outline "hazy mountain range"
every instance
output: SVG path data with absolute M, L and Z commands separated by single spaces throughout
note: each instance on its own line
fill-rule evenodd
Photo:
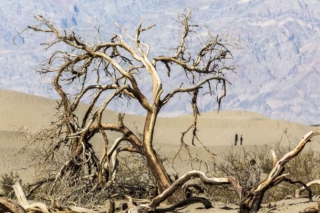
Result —
M 320 87 L 320 67 L 318 46 L 320 46 L 320 0 L 283 0 L 275 1 L 267 0 L 263 1 L 255 0 L 205 0 L 191 1 L 177 0 L 173 1 L 163 0 L 123 0 L 119 1 L 85 0 L 57 0 L 53 1 L 45 0 L 2 0 L 0 4 L 0 89 L 15 90 L 52 98 L 58 97 L 50 85 L 50 78 L 40 77 L 33 69 L 49 55 L 39 44 L 47 37 L 27 33 L 19 34 L 26 26 L 36 24 L 33 15 L 40 14 L 50 19 L 62 29 L 73 30 L 84 38 L 91 39 L 95 37 L 95 27 L 100 25 L 102 37 L 106 40 L 120 30 L 112 23 L 115 21 L 132 33 L 141 20 L 147 25 L 155 23 L 156 27 L 149 33 L 146 39 L 151 47 L 152 54 L 157 55 L 163 54 L 176 45 L 179 30 L 174 20 L 188 5 L 193 11 L 193 23 L 207 24 L 214 33 L 221 34 L 228 34 L 241 41 L 241 49 L 232 51 L 236 59 L 232 62 L 238 65 L 237 73 L 229 75 L 229 80 L 233 83 L 228 89 L 228 95 L 222 104 L 222 109 L 253 111 L 277 119 L 282 119 L 309 124 L 319 123 Z M 190 112 L 189 101 L 182 101 L 178 99 L 165 109 L 163 115 L 168 116 L 185 114 Z M 201 111 L 212 111 L 217 109 L 215 97 L 204 96 L 200 101 Z M 124 110 L 142 115 L 142 111 L 134 110 L 134 105 L 129 109 L 124 105 L 113 105 L 110 109 Z M 173 89 L 179 84 L 173 80 Z

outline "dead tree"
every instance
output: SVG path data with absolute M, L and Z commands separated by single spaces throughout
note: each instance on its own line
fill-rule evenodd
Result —
M 191 11 L 187 10 L 186 14 L 180 15 L 179 20 L 183 30 L 180 42 L 174 50 L 173 54 L 166 56 L 157 56 L 150 60 L 150 48 L 140 38 L 145 31 L 150 30 L 154 25 L 144 28 L 141 23 L 137 28 L 134 36 L 129 35 L 126 31 L 119 26 L 125 36 L 118 34 L 111 38 L 109 42 L 100 42 L 96 44 L 88 44 L 73 32 L 62 31 L 57 28 L 48 20 L 41 16 L 35 16 L 40 25 L 27 27 L 31 30 L 50 34 L 50 39 L 44 45 L 47 50 L 59 43 L 66 46 L 65 50 L 55 50 L 49 59 L 43 63 L 37 71 L 52 76 L 52 83 L 60 98 L 57 108 L 57 120 L 53 122 L 51 127 L 43 130 L 32 138 L 32 142 L 45 140 L 47 143 L 43 152 L 44 162 L 56 159 L 59 151 L 66 145 L 69 149 L 64 162 L 56 161 L 53 166 L 58 164 L 59 168 L 53 169 L 50 193 L 53 194 L 58 181 L 65 176 L 73 180 L 74 176 L 80 181 L 87 181 L 96 182 L 95 188 L 102 185 L 108 188 L 116 177 L 119 152 L 135 152 L 145 157 L 148 167 L 155 177 L 158 189 L 161 193 L 143 207 L 149 211 L 154 211 L 159 204 L 168 198 L 172 202 L 180 201 L 183 194 L 181 187 L 187 180 L 197 177 L 212 184 L 232 184 L 240 199 L 240 212 L 245 213 L 258 211 L 264 195 L 267 190 L 286 180 L 288 174 L 284 174 L 286 163 L 299 154 L 306 144 L 314 136 L 320 134 L 320 131 L 310 132 L 305 135 L 297 147 L 278 160 L 273 151 L 273 158 L 274 166 L 267 179 L 251 189 L 248 193 L 244 193 L 243 188 L 235 177 L 217 178 L 208 178 L 204 173 L 197 171 L 189 172 L 172 183 L 160 159 L 153 146 L 157 117 L 162 108 L 176 96 L 180 94 L 190 94 L 194 116 L 193 124 L 182 135 L 181 140 L 185 146 L 183 139 L 184 135 L 191 129 L 193 134 L 192 145 L 197 137 L 198 96 L 212 92 L 210 83 L 214 82 L 222 86 L 222 93 L 217 99 L 219 107 L 226 94 L 226 88 L 228 81 L 224 76 L 226 71 L 234 71 L 235 67 L 226 65 L 226 61 L 233 58 L 229 49 L 232 44 L 227 42 L 221 37 L 208 34 L 208 39 L 201 43 L 199 49 L 190 51 L 188 43 L 192 35 L 197 36 L 196 31 L 199 26 L 190 24 L 191 18 Z M 125 98 L 129 101 L 135 99 L 146 112 L 145 120 L 141 138 L 124 123 L 124 114 L 120 113 L 118 117 L 118 122 L 112 123 L 103 120 L 107 115 L 106 107 L 117 98 Z M 175 89 L 163 95 L 165 86 L 160 75 L 161 67 L 167 69 L 168 78 L 173 70 L 182 69 L 189 80 L 189 85 L 184 87 L 182 83 Z M 91 138 L 100 133 L 105 144 L 102 155 L 98 157 L 91 143 Z M 148 96 L 141 88 L 140 76 L 150 77 L 152 84 L 152 98 Z M 84 115 L 79 115 L 75 112 L 79 107 L 79 103 L 90 94 L 91 100 Z M 114 141 L 110 148 L 107 133 L 111 131 L 117 132 L 122 135 Z M 88 81 L 90 75 L 95 75 L 97 82 Z M 103 97 L 104 101 L 97 109 L 93 108 Z M 80 177 L 78 171 L 83 171 Z M 71 181 L 70 185 L 77 184 Z M 71 89 L 72 85 L 78 85 Z M 109 95 L 106 99 L 103 95 Z
M 286 164 L 300 153 L 308 142 L 311 142 L 311 138 L 317 135 L 320 135 L 320 130 L 316 131 L 311 131 L 304 136 L 298 145 L 294 149 L 287 153 L 280 159 L 278 160 L 273 149 L 271 151 L 273 158 L 273 168 L 266 180 L 262 181 L 254 187 L 248 192 L 244 191 L 245 186 L 241 186 L 239 182 L 236 178 L 230 176 L 225 178 L 210 178 L 205 175 L 205 173 L 198 171 L 193 171 L 189 172 L 181 177 L 177 180 L 172 183 L 169 188 L 164 191 L 153 199 L 147 204 L 142 206 L 143 210 L 152 211 L 157 211 L 156 208 L 161 202 L 174 193 L 174 191 L 178 189 L 189 180 L 195 178 L 200 178 L 204 183 L 216 185 L 228 184 L 233 186 L 240 199 L 239 210 L 240 213 L 247 213 L 256 212 L 260 209 L 262 200 L 266 191 L 284 181 L 294 184 L 298 183 L 306 186 L 308 186 L 300 181 L 292 181 L 287 177 L 291 174 L 284 173 Z M 309 193 L 309 199 L 312 197 Z M 185 205 L 189 205 L 187 201 Z
M 291 151 L 286 154 L 279 160 L 278 160 L 276 155 L 274 151 L 272 151 L 273 161 L 273 168 L 269 174 L 266 180 L 263 181 L 258 185 L 250 190 L 250 191 L 240 202 L 240 212 L 242 213 L 257 212 L 260 208 L 261 203 L 265 193 L 267 190 L 277 185 L 283 181 L 288 181 L 287 176 L 290 174 L 284 173 L 285 169 L 285 165 L 292 159 L 298 155 L 303 149 L 307 143 L 311 141 L 311 138 L 315 136 L 320 134 L 320 131 L 311 131 L 305 135 L 297 146 Z M 297 182 L 292 181 L 293 184 Z
M 217 84 L 216 90 L 223 89 L 216 92 L 218 107 L 226 95 L 228 80 L 224 77 L 226 72 L 235 70 L 235 66 L 227 64 L 227 60 L 234 59 L 229 48 L 238 43 L 225 37 L 215 36 L 204 26 L 191 24 L 191 12 L 188 8 L 185 14 L 180 14 L 178 20 L 183 30 L 178 44 L 171 53 L 150 58 L 151 49 L 143 40 L 142 36 L 145 31 L 151 30 L 155 25 L 143 27 L 141 22 L 136 30 L 135 35 L 129 35 L 126 30 L 118 26 L 122 30 L 122 34 L 117 34 L 112 37 L 109 42 L 97 42 L 91 45 L 72 31 L 60 30 L 49 20 L 42 16 L 36 16 L 37 25 L 29 26 L 28 29 L 38 33 L 46 33 L 51 37 L 43 44 L 46 50 L 57 47 L 62 48 L 53 51 L 50 58 L 42 63 L 37 70 L 40 74 L 46 74 L 52 77 L 52 86 L 60 96 L 58 103 L 56 120 L 52 122 L 51 127 L 43 130 L 38 134 L 34 135 L 32 142 L 47 140 L 46 150 L 42 154 L 44 160 L 42 164 L 56 158 L 59 150 L 67 146 L 71 150 L 64 155 L 66 159 L 64 163 L 56 161 L 51 167 L 59 165 L 61 168 L 51 169 L 51 176 L 55 177 L 51 184 L 50 194 L 54 193 L 57 181 L 68 174 L 69 178 L 81 169 L 83 175 L 80 179 L 96 181 L 95 187 L 102 184 L 111 185 L 116 176 L 118 154 L 122 152 L 133 152 L 141 154 L 146 158 L 148 166 L 156 180 L 159 191 L 163 192 L 170 187 L 171 182 L 166 171 L 153 146 L 155 126 L 160 110 L 178 94 L 186 94 L 191 96 L 195 119 L 192 126 L 194 137 L 196 133 L 196 119 L 198 114 L 197 99 L 199 95 L 212 94 L 212 83 Z M 119 114 L 118 122 L 113 124 L 102 119 L 107 117 L 106 107 L 118 98 L 124 98 L 129 101 L 136 100 L 146 113 L 141 139 L 124 123 L 124 114 Z M 185 73 L 180 82 L 174 90 L 164 94 L 165 83 L 162 79 L 161 71 L 167 70 L 167 76 L 179 69 Z M 97 134 L 101 135 L 105 145 L 102 155 L 98 157 L 91 144 L 91 138 Z M 152 79 L 152 97 L 148 96 L 142 88 L 141 76 Z M 76 112 L 81 101 L 90 95 L 91 99 L 84 115 L 78 115 Z M 169 201 L 178 202 L 183 193 L 181 189 L 177 189 L 170 197 Z M 112 148 L 107 133 L 111 131 L 119 132 L 121 136 L 113 142 Z M 201 28 L 206 30 L 208 36 L 205 39 L 196 31 Z M 188 85 L 183 86 L 183 77 L 188 81 Z M 88 79 L 96 78 L 95 84 Z M 93 107 L 102 102 L 97 109 Z M 190 44 L 199 41 L 198 45 Z M 197 49 L 192 49 L 193 45 Z

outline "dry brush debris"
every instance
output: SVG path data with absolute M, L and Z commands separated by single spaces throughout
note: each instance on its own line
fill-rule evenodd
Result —
M 35 17 L 39 24 L 30 26 L 26 29 L 38 33 L 45 33 L 53 38 L 41 44 L 48 50 L 60 47 L 60 49 L 52 51 L 50 58 L 42 63 L 37 71 L 42 74 L 52 77 L 53 87 L 60 96 L 57 108 L 56 119 L 49 128 L 44 129 L 28 138 L 28 146 L 35 144 L 42 144 L 43 150 L 35 157 L 38 163 L 38 171 L 47 176 L 46 185 L 50 184 L 50 195 L 54 195 L 61 179 L 67 177 L 70 185 L 91 182 L 91 189 L 83 187 L 83 191 L 93 191 L 99 188 L 108 187 L 114 183 L 119 165 L 118 157 L 121 152 L 138 153 L 145 158 L 149 169 L 155 178 L 158 191 L 163 192 L 171 185 L 171 181 L 153 145 L 155 126 L 159 112 L 175 97 L 182 94 L 186 97 L 191 96 L 194 113 L 194 120 L 192 126 L 188 129 L 193 129 L 193 137 L 197 139 L 197 116 L 199 112 L 197 106 L 199 95 L 213 95 L 212 83 L 216 84 L 216 94 L 219 108 L 222 100 L 226 95 L 228 81 L 224 76 L 226 72 L 235 70 L 235 66 L 226 63 L 233 58 L 230 48 L 238 46 L 237 41 L 225 36 L 214 36 L 206 26 L 192 24 L 191 16 L 192 10 L 188 9 L 176 19 L 181 28 L 180 40 L 175 48 L 166 55 L 155 56 L 151 60 L 150 47 L 143 40 L 143 34 L 152 29 L 155 25 L 144 27 L 140 22 L 133 36 L 115 22 L 123 34 L 115 34 L 109 42 L 97 41 L 93 44 L 88 43 L 73 31 L 60 30 L 51 21 L 40 15 Z M 116 122 L 106 121 L 108 114 L 105 110 L 109 104 L 120 99 L 125 99 L 129 103 L 134 100 L 145 110 L 146 114 L 141 138 L 125 123 L 124 114 L 120 113 Z M 166 83 L 160 76 L 160 72 L 166 69 L 169 80 L 173 72 L 182 72 L 180 83 L 176 88 L 165 94 Z M 102 153 L 99 157 L 90 140 L 96 135 L 100 135 L 105 144 Z M 84 115 L 77 114 L 79 103 L 89 96 L 91 99 Z M 152 95 L 148 94 L 140 89 L 144 85 L 141 77 L 151 79 Z M 177 189 L 168 199 L 173 202 L 177 202 L 184 196 L 182 189 Z M 110 148 L 109 131 L 120 133 L 120 137 L 116 139 Z M 102 38 L 98 29 L 99 38 Z M 194 138 L 191 144 L 195 144 Z M 101 105 L 96 109 L 97 104 Z M 91 81 L 95 77 L 95 82 Z
M 104 198 L 110 198 L 119 192 L 115 187 L 119 170 L 119 157 L 122 152 L 140 154 L 146 161 L 146 165 L 155 180 L 154 184 L 158 192 L 148 203 L 137 206 L 132 202 L 132 198 L 128 196 L 130 212 L 147 211 L 156 211 L 159 204 L 166 200 L 173 204 L 185 200 L 182 185 L 192 178 L 199 178 L 206 183 L 216 185 L 231 185 L 239 198 L 240 213 L 257 212 L 265 194 L 268 190 L 284 181 L 296 183 L 288 178 L 289 173 L 284 173 L 286 164 L 297 156 L 312 137 L 319 135 L 319 131 L 310 132 L 305 135 L 297 146 L 278 160 L 276 153 L 272 151 L 273 156 L 271 170 L 267 178 L 260 183 L 260 175 L 253 162 L 249 172 L 251 176 L 245 185 L 236 175 L 213 178 L 200 171 L 191 171 L 174 181 L 170 179 L 161 159 L 154 147 L 154 136 L 158 114 L 174 97 L 184 94 L 191 99 L 191 105 L 193 112 L 193 122 L 181 136 L 181 146 L 177 154 L 184 146 L 191 159 L 199 159 L 189 151 L 183 136 L 190 131 L 192 135 L 191 144 L 202 143 L 197 136 L 198 96 L 212 94 L 212 83 L 216 84 L 216 93 L 219 111 L 222 99 L 227 95 L 227 84 L 230 83 L 225 77 L 226 72 L 235 70 L 235 66 L 227 63 L 233 56 L 230 49 L 238 46 L 238 42 L 226 36 L 213 36 L 207 27 L 191 23 L 191 10 L 187 9 L 185 13 L 180 15 L 177 21 L 182 29 L 179 42 L 172 53 L 156 56 L 151 59 L 150 48 L 143 40 L 144 32 L 152 29 L 154 25 L 143 28 L 140 22 L 133 36 L 116 23 L 122 32 L 112 37 L 109 42 L 97 41 L 93 44 L 88 43 L 73 31 L 60 30 L 51 21 L 40 15 L 35 17 L 39 24 L 26 28 L 32 32 L 49 34 L 51 39 L 42 44 L 46 50 L 63 47 L 51 52 L 51 57 L 42 63 L 37 70 L 40 74 L 45 74 L 52 78 L 52 85 L 60 97 L 55 118 L 49 127 L 35 133 L 26 132 L 27 148 L 31 146 L 41 147 L 33 157 L 34 165 L 42 178 L 32 185 L 31 194 L 41 188 L 47 192 L 47 199 L 63 194 L 59 199 L 64 202 L 93 203 Z M 126 123 L 124 113 L 119 113 L 117 119 L 109 119 L 106 109 L 109 105 L 119 99 L 125 99 L 128 103 L 135 101 L 145 110 L 146 114 L 141 134 L 136 133 Z M 162 79 L 160 73 L 165 68 L 169 80 L 172 72 L 183 71 L 185 77 L 176 88 L 165 94 L 166 83 Z M 92 146 L 92 138 L 98 134 L 105 144 L 100 156 Z M 144 85 L 141 78 L 150 78 L 152 94 L 147 94 L 141 89 Z M 77 113 L 80 104 L 86 98 L 91 98 L 83 116 Z M 191 198 L 175 208 L 195 202 L 200 202 L 208 206 L 207 200 Z M 111 147 L 109 132 L 117 132 L 119 137 L 114 140 Z M 27 209 L 22 193 L 16 190 L 21 205 Z M 33 207 L 43 212 L 48 211 L 44 204 Z M 207 37 L 200 36 L 201 29 L 206 31 Z M 77 212 L 77 207 L 68 207 L 70 211 Z M 82 208 L 81 211 L 96 211 Z M 210 152 L 213 162 L 215 156 Z M 197 45 L 191 44 L 198 41 Z M 183 86 L 184 81 L 188 84 Z

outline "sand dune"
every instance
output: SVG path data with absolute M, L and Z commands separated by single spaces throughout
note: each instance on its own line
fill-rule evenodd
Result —
M 312 130 L 317 129 L 317 127 L 311 126 L 280 120 L 273 120 L 265 116 L 250 112 L 240 111 L 223 111 L 219 112 L 210 112 L 202 113 L 198 122 L 198 134 L 201 141 L 207 146 L 209 146 L 218 153 L 226 146 L 232 146 L 234 142 L 234 137 L 236 133 L 243 134 L 245 146 L 260 145 L 281 140 L 280 139 L 286 129 L 288 133 L 288 137 L 292 144 L 297 144 L 304 134 Z M 6 148 L 17 148 L 21 147 L 21 139 L 17 138 L 17 133 L 20 128 L 24 126 L 32 130 L 38 130 L 49 125 L 51 117 L 55 114 L 56 101 L 41 97 L 12 91 L 0 90 L 0 100 L 2 104 L 0 106 L 0 145 L 1 149 Z M 170 156 L 179 146 L 181 134 L 184 131 L 192 124 L 193 120 L 192 115 L 185 115 L 185 116 L 165 118 L 159 118 L 156 125 L 155 138 L 155 143 L 163 153 Z M 134 131 L 142 131 L 143 127 L 144 117 L 127 114 L 125 117 L 125 124 Z M 107 110 L 104 114 L 103 120 L 109 122 L 117 122 L 117 113 L 112 111 Z M 98 150 L 103 147 L 100 136 L 94 138 L 94 144 Z M 320 150 L 320 138 L 315 138 L 313 145 L 315 149 Z M 86 105 L 81 105 L 77 113 L 80 115 L 85 112 Z M 111 140 L 116 138 L 118 134 L 111 131 L 109 136 Z M 191 134 L 186 134 L 185 141 L 190 144 Z M 283 143 L 289 143 L 286 137 Z
M 204 144 L 210 146 L 219 146 L 232 145 L 234 141 L 234 136 L 236 133 L 244 135 L 244 145 L 258 145 L 279 140 L 284 130 L 287 129 L 289 138 L 293 143 L 298 142 L 304 134 L 311 130 L 317 129 L 317 127 L 311 126 L 280 120 L 273 120 L 261 115 L 255 113 L 242 111 L 222 111 L 220 112 L 210 112 L 202 113 L 199 118 L 198 133 Z M 2 104 L 0 106 L 0 131 L 18 131 L 23 125 L 33 130 L 37 130 L 49 124 L 51 116 L 55 113 L 56 101 L 41 97 L 10 91 L 0 90 L 0 100 Z M 193 120 L 191 115 L 169 118 L 159 118 L 157 122 L 157 126 L 155 134 L 155 142 L 176 145 L 180 144 L 180 138 L 181 134 L 186 128 L 192 124 Z M 125 118 L 125 124 L 134 130 L 136 126 L 142 132 L 144 117 L 132 115 L 127 114 Z M 116 122 L 117 117 L 117 113 L 107 110 L 104 114 L 104 120 L 110 122 Z M 83 115 L 86 105 L 82 105 L 77 112 Z
M 244 135 L 244 146 L 248 147 L 253 146 L 258 146 L 268 143 L 279 141 L 285 129 L 289 138 L 283 138 L 283 143 L 297 144 L 306 132 L 320 128 L 281 120 L 273 120 L 269 118 L 255 113 L 242 111 L 224 111 L 220 112 L 210 112 L 202 113 L 199 118 L 198 127 L 199 131 L 198 134 L 200 139 L 213 153 L 218 154 L 231 150 L 241 149 L 241 146 L 233 146 L 235 133 Z M 15 155 L 23 145 L 21 136 L 18 137 L 19 129 L 24 126 L 35 131 L 49 125 L 51 117 L 55 114 L 56 101 L 45 98 L 12 91 L 8 91 L 0 90 L 0 153 L 1 159 L 0 175 L 7 172 L 17 169 L 21 176 L 26 180 L 31 180 L 34 173 L 32 170 L 24 170 L 28 165 L 27 156 Z M 192 115 L 185 115 L 185 116 L 165 118 L 159 118 L 156 125 L 155 138 L 154 143 L 159 152 L 172 159 L 179 147 L 181 134 L 184 131 L 192 124 L 193 120 Z M 143 128 L 144 117 L 127 114 L 124 121 L 125 125 L 135 131 L 135 129 L 141 132 Z M 187 162 L 186 158 L 176 160 L 175 168 L 177 172 L 181 174 L 191 169 Z M 195 146 L 190 146 L 194 153 L 198 153 L 205 160 L 210 160 L 210 156 L 206 154 L 197 142 Z M 117 122 L 117 112 L 105 111 L 103 120 L 109 122 Z M 102 150 L 103 146 L 101 135 L 94 138 L 94 147 L 98 150 Z M 320 137 L 314 139 L 311 145 L 314 149 L 320 151 Z M 77 112 L 80 115 L 85 112 L 86 105 L 82 105 Z M 109 137 L 112 140 L 119 136 L 117 133 L 110 132 Z M 186 136 L 185 141 L 191 145 L 190 134 Z M 169 173 L 175 172 L 168 163 Z M 220 212 L 218 208 L 214 212 Z
M 312 130 L 317 129 L 317 127 L 311 126 L 280 120 L 273 120 L 265 116 L 250 112 L 240 111 L 223 111 L 219 112 L 210 112 L 202 113 L 198 122 L 198 134 L 201 141 L 206 145 L 220 150 L 227 146 L 232 146 L 234 142 L 234 136 L 236 133 L 244 135 L 244 145 L 260 145 L 281 140 L 280 139 L 285 129 L 288 133 L 288 137 L 292 144 L 297 144 L 303 135 Z M 38 130 L 49 125 L 51 117 L 55 114 L 56 101 L 41 97 L 12 91 L 0 90 L 0 100 L 2 104 L 0 106 L 0 148 L 17 148 L 21 147 L 21 140 L 16 135 L 20 128 L 24 126 L 32 130 Z M 168 154 L 177 148 L 180 143 L 181 133 L 187 129 L 192 124 L 193 120 L 192 115 L 185 115 L 185 116 L 165 118 L 163 117 L 159 118 L 156 125 L 155 138 L 155 143 L 161 151 Z M 124 121 L 133 131 L 137 130 L 141 132 L 143 128 L 144 117 L 127 114 Z M 103 120 L 109 122 L 117 122 L 117 113 L 112 111 L 107 110 L 104 114 Z M 96 136 L 94 144 L 98 148 L 102 147 L 101 138 Z M 313 143 L 313 147 L 320 150 L 320 139 L 316 138 Z M 85 112 L 86 105 L 81 105 L 77 113 L 80 115 Z M 119 135 L 110 131 L 110 138 L 114 139 Z M 185 141 L 190 144 L 191 134 L 187 134 Z M 287 137 L 284 142 L 288 142 Z

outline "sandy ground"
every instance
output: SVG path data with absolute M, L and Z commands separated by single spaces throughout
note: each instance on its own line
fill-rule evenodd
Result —
M 317 201 L 314 201 L 310 202 L 306 199 L 293 199 L 291 200 L 285 200 L 273 203 L 269 205 L 262 205 L 262 207 L 259 211 L 259 213 L 297 213 L 303 210 L 308 207 L 315 206 L 317 205 Z M 200 213 L 237 213 L 239 210 L 238 206 L 234 204 L 227 204 L 219 202 L 220 203 L 213 203 L 214 208 L 206 209 L 200 204 L 195 204 L 191 205 L 186 208 L 180 210 L 177 212 Z
M 279 141 L 284 130 L 288 131 L 288 138 L 283 139 L 283 143 L 289 143 L 296 145 L 306 133 L 317 128 L 306 125 L 278 120 L 272 120 L 264 116 L 255 113 L 240 111 L 223 111 L 219 113 L 215 112 L 202 113 L 199 119 L 198 130 L 199 138 L 213 153 L 218 154 L 232 150 L 241 150 L 242 146 L 233 146 L 234 136 L 236 133 L 244 136 L 244 146 L 248 148 L 261 145 L 268 143 Z M 19 129 L 25 126 L 32 130 L 38 130 L 48 125 L 51 117 L 55 111 L 56 101 L 44 98 L 11 91 L 4 91 L 0 90 L 0 167 L 0 175 L 12 171 L 17 171 L 25 182 L 31 181 L 34 177 L 34 171 L 28 169 L 28 156 L 17 155 L 17 153 L 22 146 L 22 138 L 18 136 Z M 188 115 L 184 116 L 171 118 L 159 118 L 157 124 L 155 135 L 155 141 L 156 149 L 171 160 L 179 148 L 180 142 L 181 132 L 185 131 L 193 122 L 192 116 Z M 307 202 L 307 199 L 298 199 L 294 200 L 284 200 L 271 205 L 276 205 L 273 211 L 266 207 L 262 208 L 260 212 L 298 212 L 305 208 L 317 204 Z M 209 209 L 204 209 L 199 205 L 193 205 L 179 212 L 228 212 L 232 213 L 238 211 L 238 207 L 232 204 L 218 203 L 214 203 L 215 208 Z M 140 116 L 126 115 L 124 121 L 127 126 L 142 132 L 144 118 Z M 181 174 L 192 169 L 185 160 L 177 160 L 175 167 L 176 171 Z M 199 143 L 194 146 L 190 146 L 192 151 L 200 155 L 203 160 L 210 160 L 210 156 L 204 152 Z M 110 122 L 116 122 L 117 116 L 116 112 L 106 111 L 104 120 Z M 102 150 L 103 144 L 100 137 L 96 137 L 94 142 L 96 150 Z M 313 149 L 320 151 L 320 137 L 314 139 L 311 145 Z M 78 113 L 82 115 L 86 106 L 81 106 Z M 112 133 L 108 136 L 113 140 L 119 135 Z M 187 135 L 185 141 L 190 145 L 190 135 Z M 186 156 L 186 151 L 182 155 Z

